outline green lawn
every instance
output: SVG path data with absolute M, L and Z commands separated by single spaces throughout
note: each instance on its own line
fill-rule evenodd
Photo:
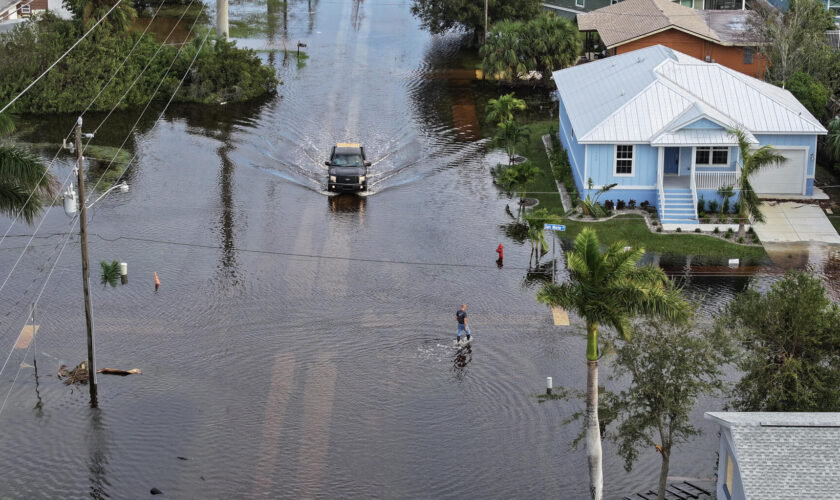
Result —
M 745 259 L 763 259 L 766 255 L 762 247 L 743 246 L 713 237 L 687 233 L 681 234 L 667 234 L 651 233 L 640 215 L 626 215 L 608 221 L 591 223 L 576 221 L 566 221 L 567 230 L 564 237 L 573 239 L 583 227 L 589 226 L 597 231 L 600 241 L 605 244 L 610 244 L 616 241 L 623 241 L 631 245 L 642 245 L 647 251 L 667 254 L 686 255 L 700 255 L 712 257 L 725 257 Z M 529 124 L 531 142 L 519 152 L 542 170 L 540 175 L 527 185 L 527 196 L 540 199 L 539 207 L 548 209 L 553 213 L 562 214 L 562 205 L 541 136 L 554 131 L 556 127 L 555 120 L 534 122 Z M 834 224 L 840 223 L 839 216 Z
M 834 227 L 837 232 L 840 233 L 840 215 L 830 215 L 832 216 L 828 216 L 830 221 Z
M 762 259 L 766 254 L 762 247 L 743 246 L 709 236 L 688 233 L 680 234 L 665 234 L 653 233 L 648 229 L 641 216 L 637 215 L 624 215 L 602 222 L 595 222 L 591 223 L 567 220 L 565 238 L 573 239 L 585 227 L 590 227 L 596 231 L 601 242 L 606 245 L 620 240 L 630 245 L 645 247 L 646 251 L 669 254 L 688 255 L 699 255 L 713 257 L 724 257 L 746 259 Z

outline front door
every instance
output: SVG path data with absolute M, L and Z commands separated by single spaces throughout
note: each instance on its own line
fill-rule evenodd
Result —
M 677 175 L 679 172 L 679 148 L 675 147 L 666 147 L 664 154 L 664 173 Z

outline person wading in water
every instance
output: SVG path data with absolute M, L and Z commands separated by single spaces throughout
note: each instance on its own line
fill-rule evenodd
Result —
M 458 326 L 457 334 L 456 338 L 456 342 L 460 343 L 461 339 L 462 331 L 466 336 L 466 341 L 470 341 L 470 330 L 467 323 L 466 304 L 462 304 L 461 308 L 456 313 L 456 319 Z

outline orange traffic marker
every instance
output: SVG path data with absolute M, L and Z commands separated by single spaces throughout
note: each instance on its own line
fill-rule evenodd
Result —
M 155 282 L 155 286 L 157 289 L 160 285 L 160 281 L 158 276 L 156 272 L 154 272 Z

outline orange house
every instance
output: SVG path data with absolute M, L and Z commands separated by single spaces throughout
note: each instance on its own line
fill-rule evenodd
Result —
M 625 0 L 618 3 L 576 16 L 580 32 L 597 33 L 603 45 L 602 55 L 617 55 L 659 44 L 707 62 L 717 63 L 756 78 L 763 79 L 766 62 L 756 49 L 758 44 L 749 31 L 750 17 L 756 15 L 750 10 L 698 10 L 667 0 Z

